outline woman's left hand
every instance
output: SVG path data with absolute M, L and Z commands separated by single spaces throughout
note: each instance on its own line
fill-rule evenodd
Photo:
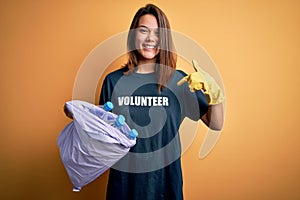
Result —
M 187 82 L 190 89 L 190 91 L 194 92 L 201 89 L 206 96 L 209 105 L 214 105 L 219 104 L 224 100 L 224 96 L 222 91 L 221 89 L 212 76 L 211 76 L 206 72 L 200 68 L 196 60 L 194 58 L 192 62 L 194 68 L 196 72 L 190 74 L 181 79 L 177 84 L 179 86 L 183 84 L 185 82 Z

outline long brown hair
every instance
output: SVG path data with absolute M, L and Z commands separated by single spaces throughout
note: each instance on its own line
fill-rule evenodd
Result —
M 138 51 L 136 50 L 135 43 L 136 32 L 135 29 L 138 28 L 139 19 L 144 15 L 149 14 L 154 15 L 158 23 L 159 33 L 159 47 L 160 49 L 156 61 L 156 72 L 158 75 L 158 89 L 160 92 L 162 88 L 164 88 L 171 77 L 176 67 L 177 57 L 175 49 L 172 38 L 169 21 L 164 13 L 161 9 L 156 6 L 152 4 L 147 4 L 146 6 L 139 9 L 133 18 L 127 40 L 128 57 L 128 61 L 126 65 L 129 70 L 124 74 L 129 74 L 133 72 L 138 63 Z

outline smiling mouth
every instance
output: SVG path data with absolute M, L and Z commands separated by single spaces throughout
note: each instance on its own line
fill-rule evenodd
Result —
M 157 48 L 157 45 L 155 45 L 143 44 L 142 47 L 146 49 L 153 49 Z

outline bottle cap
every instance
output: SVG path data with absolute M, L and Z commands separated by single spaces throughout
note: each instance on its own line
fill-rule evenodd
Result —
M 116 119 L 115 124 L 116 127 L 120 127 L 124 125 L 125 123 L 125 117 L 123 115 L 119 115 Z
M 138 132 L 134 129 L 132 129 L 129 133 L 130 137 L 133 139 L 134 139 L 138 136 Z
M 105 111 L 109 111 L 113 109 L 113 103 L 109 101 L 107 102 L 103 105 L 103 107 Z

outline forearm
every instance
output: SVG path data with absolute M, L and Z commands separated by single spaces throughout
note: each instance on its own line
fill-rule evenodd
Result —
M 211 105 L 208 108 L 207 114 L 203 115 L 201 119 L 210 129 L 220 131 L 223 127 L 224 118 L 223 107 L 223 103 L 219 103 L 221 104 Z

